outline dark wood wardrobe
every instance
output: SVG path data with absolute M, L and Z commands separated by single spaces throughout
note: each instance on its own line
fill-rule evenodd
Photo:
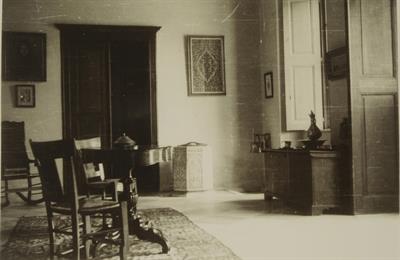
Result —
M 133 139 L 139 145 L 157 145 L 156 83 L 155 58 L 156 34 L 160 27 L 134 26 L 112 26 L 57 24 L 60 34 L 62 71 L 63 134 L 64 138 L 87 138 L 95 136 L 101 136 L 103 147 L 110 147 L 115 140 L 124 133 Z M 159 191 L 159 176 L 158 165 L 136 170 L 139 191 Z

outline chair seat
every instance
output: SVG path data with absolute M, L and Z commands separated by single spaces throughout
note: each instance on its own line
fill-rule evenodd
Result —
M 119 208 L 119 204 L 120 205 L 118 201 L 107 200 L 97 199 L 85 199 L 80 201 L 80 206 L 78 212 L 83 215 L 88 214 L 92 214 L 98 212 L 104 212 Z
M 30 169 L 27 167 L 16 167 L 14 168 L 6 168 L 3 170 L 5 174 L 6 173 L 13 173 L 22 172 L 24 173 L 28 171 Z
M 123 192 L 123 184 L 121 183 L 119 178 L 109 178 L 111 179 L 106 179 L 102 181 L 93 181 L 88 183 L 88 185 L 90 188 L 99 189 L 103 189 L 107 187 L 111 184 L 113 184 L 116 188 L 117 192 Z
M 37 173 L 31 173 L 29 172 L 29 168 L 24 167 L 22 168 L 7 168 L 3 169 L 2 175 L 2 179 L 12 180 L 13 179 L 25 179 L 28 177 L 32 178 L 39 177 L 39 174 Z
M 91 197 L 89 198 L 83 198 L 79 200 L 79 207 L 78 212 L 83 215 L 99 213 L 106 212 L 116 209 L 120 206 L 118 201 L 106 200 L 102 200 L 101 198 L 97 197 Z M 72 211 L 70 204 L 71 203 L 64 202 L 60 202 L 62 203 L 57 203 L 50 206 L 53 211 L 58 213 L 65 214 L 70 214 Z
M 117 185 L 120 180 L 120 179 L 117 178 L 113 179 L 109 178 L 111 179 L 106 179 L 98 181 L 92 181 L 88 183 L 88 185 L 90 188 L 94 188 L 103 189 L 111 184 Z

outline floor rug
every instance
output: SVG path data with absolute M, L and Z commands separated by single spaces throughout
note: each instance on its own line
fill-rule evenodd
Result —
M 161 229 L 164 235 L 169 241 L 171 248 L 169 254 L 161 254 L 161 247 L 157 244 L 145 241 L 139 240 L 134 236 L 129 236 L 129 259 L 147 260 L 148 259 L 162 260 L 173 259 L 204 259 L 217 260 L 239 259 L 234 253 L 215 238 L 190 221 L 185 215 L 171 208 L 158 208 L 138 211 L 146 220 L 150 220 L 154 227 Z M 41 216 L 39 217 L 24 217 L 20 218 L 11 235 L 9 240 L 0 254 L 0 258 L 5 260 L 18 259 L 48 259 L 48 244 L 47 221 L 46 217 Z M 118 253 L 118 247 L 110 246 L 113 248 L 102 249 L 104 252 L 100 252 L 101 259 L 119 259 L 119 257 L 110 255 L 110 252 Z M 71 240 L 69 236 L 61 235 L 56 238 L 56 244 L 67 245 Z M 56 225 L 60 226 L 65 225 L 69 220 L 65 218 L 57 218 Z M 103 256 L 105 251 L 109 255 Z

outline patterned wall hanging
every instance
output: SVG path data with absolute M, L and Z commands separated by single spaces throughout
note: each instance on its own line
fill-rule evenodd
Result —
M 201 95 L 226 95 L 225 80 L 224 48 L 224 36 L 186 36 L 187 58 L 188 88 L 188 96 Z

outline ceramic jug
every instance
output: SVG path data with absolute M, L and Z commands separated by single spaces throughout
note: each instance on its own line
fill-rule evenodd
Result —
M 312 110 L 310 114 L 309 113 L 311 123 L 310 126 L 307 131 L 307 136 L 309 139 L 310 140 L 314 141 L 319 139 L 320 138 L 322 134 L 320 130 L 316 124 L 315 114 L 314 114 Z

